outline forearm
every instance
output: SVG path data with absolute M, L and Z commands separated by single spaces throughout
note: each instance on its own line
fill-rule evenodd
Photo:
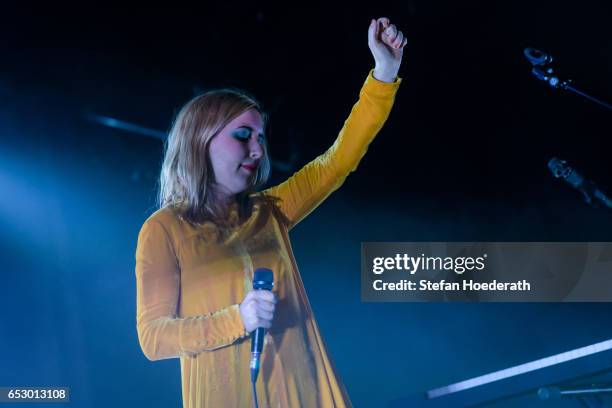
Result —
M 164 316 L 153 319 L 149 319 L 144 311 L 142 317 L 139 316 L 137 324 L 139 341 L 144 354 L 150 360 L 157 360 L 187 356 L 192 356 L 205 351 L 210 351 L 230 345 L 247 335 L 240 317 L 238 305 L 233 305 L 217 312 L 202 316 L 175 318 Z
M 394 103 L 395 95 L 401 82 L 398 78 L 391 82 L 379 81 L 374 70 L 368 77 L 360 92 L 359 99 L 353 107 L 349 116 L 345 122 L 334 145 L 328 152 L 329 160 L 338 170 L 341 174 L 346 176 L 350 172 L 355 170 L 358 164 L 365 154 L 369 145 L 379 132 L 385 123 L 390 113 Z

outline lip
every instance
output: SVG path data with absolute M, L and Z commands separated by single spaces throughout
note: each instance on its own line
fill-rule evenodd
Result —
M 257 168 L 257 165 L 253 164 L 251 165 L 243 164 L 240 166 L 250 172 L 254 172 Z

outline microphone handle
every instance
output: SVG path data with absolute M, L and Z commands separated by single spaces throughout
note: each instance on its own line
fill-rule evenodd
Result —
M 264 342 L 264 338 L 266 333 L 266 329 L 262 327 L 259 327 L 251 333 L 251 355 L 250 364 L 251 380 L 254 384 L 256 382 L 260 369 L 261 354 L 262 354 Z
M 266 329 L 262 327 L 258 327 L 252 334 L 251 351 L 252 353 L 255 352 L 261 353 L 263 350 L 264 338 L 266 333 Z

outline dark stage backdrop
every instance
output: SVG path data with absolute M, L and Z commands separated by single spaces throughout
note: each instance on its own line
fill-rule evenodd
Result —
M 612 241 L 612 212 L 586 206 L 577 193 L 551 176 L 545 164 L 553 156 L 563 157 L 606 190 L 612 193 L 610 114 L 592 103 L 554 91 L 532 77 L 521 51 L 528 46 L 551 51 L 561 72 L 598 97 L 612 99 L 611 3 L 591 1 L 562 4 L 553 1 L 467 2 L 411 0 L 392 4 L 334 5 L 210 4 L 183 7 L 86 5 L 73 8 L 37 7 L 8 10 L 0 16 L 0 195 L 0 266 L 3 278 L 0 294 L 0 385 L 64 385 L 72 388 L 72 407 L 178 406 L 180 402 L 179 360 L 148 362 L 139 349 L 135 324 L 134 252 L 139 228 L 155 207 L 156 179 L 160 167 L 162 142 L 137 132 L 108 128 L 91 120 L 92 115 L 109 116 L 164 133 L 178 107 L 197 92 L 220 86 L 238 86 L 258 95 L 271 114 L 271 156 L 298 168 L 331 144 L 346 117 L 373 62 L 367 46 L 367 27 L 371 17 L 388 16 L 409 38 L 401 74 L 403 81 L 392 115 L 357 170 L 335 194 L 292 232 L 293 245 L 306 288 L 332 357 L 356 407 L 383 406 L 393 399 L 611 338 L 610 304 L 368 304 L 359 301 L 360 242 L 367 241 Z M 282 181 L 292 172 L 275 170 L 271 183 Z M 525 404 L 542 406 L 535 397 Z M 505 406 L 502 400 L 487 406 Z

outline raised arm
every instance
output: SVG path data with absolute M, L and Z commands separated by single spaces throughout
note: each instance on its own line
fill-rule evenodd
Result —
M 136 256 L 137 302 L 137 329 L 141 348 L 148 359 L 155 360 L 194 355 L 200 352 L 214 350 L 231 344 L 247 335 L 240 316 L 239 305 L 231 305 L 218 311 L 206 315 L 181 318 L 177 317 L 180 277 L 179 267 L 168 232 L 159 221 L 149 219 L 143 226 L 139 235 Z
M 406 43 L 402 33 L 385 18 L 371 21 L 368 33 L 368 44 L 375 61 L 375 67 L 368 76 L 361 90 L 358 102 L 354 105 L 335 142 L 327 151 L 309 163 L 283 183 L 267 190 L 263 193 L 280 199 L 279 207 L 289 222 L 289 229 L 295 225 L 313 210 L 326 198 L 342 184 L 350 172 L 354 171 L 367 150 L 369 144 L 380 130 L 387 119 L 394 101 L 395 95 L 401 81 L 397 76 Z

